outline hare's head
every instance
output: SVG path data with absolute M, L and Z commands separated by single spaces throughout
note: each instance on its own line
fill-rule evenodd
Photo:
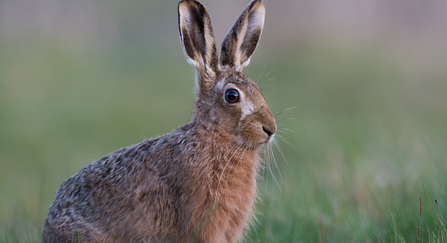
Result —
M 271 141 L 276 131 L 276 123 L 256 83 L 242 73 L 242 68 L 249 63 L 258 43 L 263 28 L 265 11 L 262 0 L 253 0 L 242 13 L 228 32 L 222 44 L 221 54 L 219 59 L 215 44 L 213 31 L 209 15 L 205 7 L 197 1 L 191 0 L 184 0 L 179 3 L 179 28 L 181 43 L 187 60 L 196 70 L 197 99 L 196 103 L 195 120 L 206 128 L 215 130 L 247 148 L 256 148 Z

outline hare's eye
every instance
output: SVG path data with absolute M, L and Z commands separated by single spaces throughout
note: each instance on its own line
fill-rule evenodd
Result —
M 225 100 L 230 103 L 235 103 L 239 101 L 239 92 L 235 89 L 230 89 L 226 91 L 225 96 Z

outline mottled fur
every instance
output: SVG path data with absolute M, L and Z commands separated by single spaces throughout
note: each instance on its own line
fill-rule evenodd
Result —
M 168 134 L 127 147 L 110 154 L 89 165 L 62 183 L 48 212 L 43 231 L 43 242 L 238 242 L 248 228 L 256 196 L 256 179 L 259 167 L 258 148 L 271 141 L 276 131 L 275 121 L 256 84 L 240 72 L 243 66 L 240 60 L 248 61 L 255 49 L 263 24 L 264 6 L 260 0 L 252 1 L 236 22 L 225 39 L 223 46 L 233 46 L 224 50 L 221 59 L 233 57 L 232 65 L 219 65 L 210 19 L 206 10 L 198 1 L 184 0 L 179 3 L 179 26 L 181 42 L 188 62 L 197 69 L 197 96 L 194 115 L 189 123 Z M 224 100 L 227 89 L 237 89 L 245 102 L 230 103 Z M 238 36 L 246 36 L 248 43 L 243 42 L 235 47 L 228 42 L 239 43 Z M 248 16 L 263 13 L 254 21 L 248 21 Z M 255 36 L 247 36 L 247 29 L 251 31 Z

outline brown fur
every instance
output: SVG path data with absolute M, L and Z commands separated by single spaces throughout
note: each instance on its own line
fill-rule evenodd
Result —
M 271 141 L 276 131 L 275 121 L 256 84 L 238 70 L 229 66 L 219 67 L 210 18 L 205 8 L 197 1 L 185 0 L 179 3 L 179 26 L 181 42 L 187 59 L 196 69 L 198 91 L 194 115 L 189 123 L 170 133 L 114 152 L 85 167 L 79 172 L 62 183 L 48 212 L 43 231 L 43 242 L 231 242 L 238 242 L 248 228 L 256 196 L 256 179 L 259 168 L 258 148 Z M 232 61 L 249 60 L 257 44 L 243 43 L 229 53 L 221 53 L 225 57 L 243 55 Z M 245 23 L 250 25 L 250 21 L 244 20 L 254 8 L 263 13 L 263 3 L 259 0 L 254 0 L 241 15 L 236 23 Z M 241 101 L 236 103 L 225 102 L 224 94 L 227 89 L 237 89 L 241 95 Z M 263 29 L 259 25 L 242 27 L 238 24 L 228 31 L 240 34 L 237 29 Z M 245 47 L 253 51 L 247 56 L 239 49 Z M 222 45 L 237 41 L 228 36 Z M 248 36 L 250 42 L 257 38 Z M 254 35 L 261 33 L 254 30 Z

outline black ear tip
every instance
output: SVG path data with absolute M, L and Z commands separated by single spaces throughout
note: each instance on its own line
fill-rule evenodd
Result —
M 179 3 L 179 7 L 181 5 L 185 5 L 190 4 L 195 2 L 197 1 L 191 0 L 181 0 Z
M 263 8 L 265 6 L 263 0 L 252 0 L 247 7 L 247 8 L 250 12 L 253 8 L 257 8 L 261 7 Z
M 202 11 L 205 9 L 206 9 L 203 4 L 202 5 L 199 1 L 193 0 L 181 0 L 178 5 L 180 9 L 180 7 L 184 7 L 186 9 L 198 9 Z
M 252 0 L 251 3 L 252 4 L 258 3 L 262 3 L 263 5 L 263 0 Z
M 199 1 L 193 0 L 181 0 L 179 3 L 179 4 L 184 3 L 189 3 L 202 5 Z M 258 0 L 254 0 L 256 1 Z

